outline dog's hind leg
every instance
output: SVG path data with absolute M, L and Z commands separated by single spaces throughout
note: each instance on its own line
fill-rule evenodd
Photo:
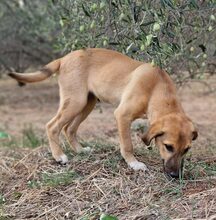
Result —
M 63 127 L 74 119 L 83 109 L 86 105 L 87 101 L 87 97 L 84 97 L 86 96 L 80 94 L 79 99 L 75 97 L 71 97 L 67 98 L 60 103 L 62 103 L 57 114 L 51 121 L 47 123 L 46 128 L 50 146 L 52 154 L 55 160 L 63 164 L 67 163 L 68 160 L 66 155 L 63 153 L 62 149 L 59 144 L 59 136 L 61 131 Z M 85 94 L 84 91 L 83 94 Z
M 90 94 L 89 93 L 87 105 L 84 108 L 81 113 L 78 114 L 74 119 L 74 120 L 67 124 L 64 128 L 64 133 L 72 149 L 77 153 L 85 151 L 90 150 L 89 148 L 83 148 L 77 139 L 77 130 L 79 126 L 87 117 L 93 109 L 97 101 L 96 97 L 94 95 Z

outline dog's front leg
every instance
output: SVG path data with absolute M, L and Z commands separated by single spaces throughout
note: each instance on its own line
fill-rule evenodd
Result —
M 121 154 L 129 166 L 135 170 L 142 170 L 146 171 L 147 169 L 146 165 L 144 163 L 140 162 L 134 157 L 133 152 L 133 147 L 130 132 L 130 126 L 133 119 L 131 117 L 124 108 L 119 107 L 119 108 L 116 109 L 114 113 L 117 123 L 119 133 L 120 141 L 120 148 Z

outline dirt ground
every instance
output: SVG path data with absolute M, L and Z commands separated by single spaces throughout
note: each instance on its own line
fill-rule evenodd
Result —
M 187 176 L 193 175 L 194 179 L 186 179 L 183 185 L 177 183 L 169 182 L 162 173 L 158 153 L 154 149 L 152 153 L 145 153 L 145 148 L 141 148 L 141 152 L 137 152 L 138 157 L 152 168 L 152 174 L 147 177 L 141 172 L 133 172 L 125 165 L 120 156 L 113 146 L 118 145 L 118 138 L 116 125 L 113 114 L 114 107 L 100 102 L 87 119 L 83 122 L 78 133 L 82 142 L 96 147 L 95 155 L 84 156 L 80 162 L 78 156 L 72 155 L 73 161 L 65 168 L 57 166 L 48 153 L 47 145 L 34 149 L 25 148 L 11 149 L 4 147 L 4 142 L 0 148 L 0 169 L 2 169 L 0 192 L 0 205 L 1 203 L 1 195 L 4 200 L 0 206 L 0 219 L 62 219 L 66 218 L 73 219 L 98 219 L 99 212 L 107 212 L 117 216 L 122 219 L 216 219 L 216 143 L 216 93 L 208 93 L 208 87 L 203 83 L 194 81 L 179 88 L 179 96 L 186 113 L 195 123 L 199 132 L 199 139 L 195 142 L 190 155 Z M 37 134 L 46 140 L 44 125 L 56 114 L 59 99 L 56 79 L 53 78 L 44 82 L 19 88 L 13 80 L 0 80 L 0 131 L 6 132 L 12 137 L 21 138 L 25 128 L 31 126 Z M 69 172 L 70 169 L 74 170 L 82 176 L 82 180 L 78 179 L 64 187 L 60 183 L 60 186 L 35 189 L 28 188 L 26 182 L 40 179 L 43 172 L 48 170 L 59 173 L 65 171 Z M 114 171 L 105 165 L 110 161 L 106 156 L 111 157 L 115 162 Z M 216 88 L 216 78 L 212 77 L 206 81 L 212 88 Z M 140 142 L 133 132 L 135 144 L 140 146 Z M 198 163 L 197 167 L 192 167 L 190 172 L 191 163 Z M 109 150 L 103 148 L 108 144 L 112 146 Z M 96 140 L 103 143 L 97 148 Z M 7 182 L 17 181 L 15 186 Z M 100 166 L 100 157 L 102 162 L 104 170 Z M 40 208 L 36 210 L 35 206 L 36 202 Z M 195 175 L 196 169 L 199 169 L 199 174 Z M 60 196 L 62 204 L 57 202 Z M 63 197 L 67 206 L 62 207 L 64 202 Z M 18 198 L 13 197 L 15 191 Z M 93 156 L 94 163 L 90 163 Z M 206 162 L 203 166 L 200 161 Z M 145 155 L 147 159 L 142 159 Z M 94 190 L 90 191 L 92 186 Z

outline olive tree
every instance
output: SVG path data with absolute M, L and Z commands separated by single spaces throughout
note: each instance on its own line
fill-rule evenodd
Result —
M 56 51 L 54 50 L 54 46 L 56 42 L 58 34 L 58 28 L 56 24 L 51 15 L 51 14 L 55 14 L 55 7 L 52 7 L 53 5 L 46 1 L 40 0 L 33 1 L 21 0 L 0 0 L 0 5 L 0 69 L 2 74 L 4 70 L 9 71 L 12 67 L 17 71 L 23 71 L 27 68 L 31 66 L 37 66 L 48 62 L 55 57 Z
M 58 14 L 57 19 L 62 30 L 59 39 L 59 47 L 64 53 L 73 50 L 88 47 L 101 47 L 115 49 L 134 58 L 157 65 L 167 69 L 171 73 L 175 74 L 178 79 L 183 80 L 186 78 L 201 78 L 206 68 L 214 70 L 215 66 L 214 62 L 216 37 L 215 36 L 215 4 L 214 0 L 203 1 L 189 0 L 127 0 L 95 0 L 91 1 L 79 0 L 63 0 L 59 1 L 51 0 L 57 10 Z M 182 74 L 183 70 L 187 70 L 187 74 Z
M 203 72 L 210 71 L 215 73 L 215 60 L 216 50 L 215 43 L 216 39 L 215 26 L 216 22 L 215 17 L 215 0 L 202 0 L 198 1 L 194 0 L 94 0 L 90 1 L 82 0 L 49 0 L 45 1 L 41 0 L 30 1 L 24 0 L 0 0 L 0 69 L 5 69 L 10 70 L 11 66 L 17 71 L 22 71 L 29 67 L 44 64 L 57 57 L 77 49 L 89 47 L 101 47 L 114 49 L 136 59 L 146 62 L 150 62 L 154 65 L 158 65 L 165 69 L 179 80 L 182 81 L 189 78 L 203 78 Z

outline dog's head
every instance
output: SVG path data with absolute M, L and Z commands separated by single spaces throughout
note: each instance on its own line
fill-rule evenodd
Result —
M 153 139 L 155 139 L 156 146 L 159 146 L 160 154 L 164 164 L 164 169 L 165 173 L 174 178 L 178 178 L 181 172 L 182 174 L 183 163 L 183 159 L 185 155 L 191 147 L 191 142 L 197 138 L 198 134 L 193 125 L 190 119 L 183 115 L 177 114 L 171 114 L 163 117 L 159 120 L 155 122 L 151 125 L 149 129 L 142 137 L 142 139 L 146 145 L 149 145 Z

